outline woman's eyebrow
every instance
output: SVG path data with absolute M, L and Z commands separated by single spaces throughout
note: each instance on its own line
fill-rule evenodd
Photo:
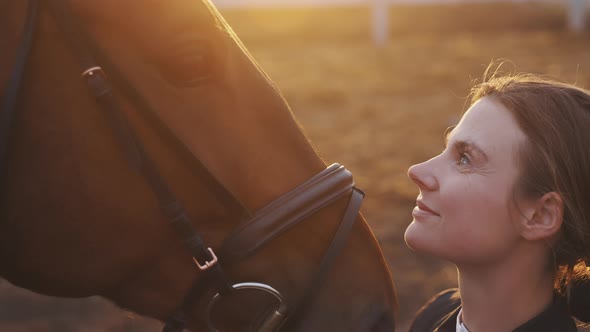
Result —
M 481 148 L 474 142 L 470 140 L 457 140 L 453 142 L 453 146 L 455 149 L 462 150 L 474 151 L 482 158 L 486 161 L 489 159 L 487 155 L 482 148 Z M 445 146 L 446 148 L 448 146 L 451 134 L 455 126 L 450 127 L 446 129 L 444 136 Z

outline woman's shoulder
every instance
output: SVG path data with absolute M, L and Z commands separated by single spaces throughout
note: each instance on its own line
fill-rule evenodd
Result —
M 420 308 L 415 317 L 409 330 L 409 332 L 431 332 L 449 317 L 447 316 L 457 310 L 461 306 L 461 301 L 459 291 L 457 288 L 452 288 L 441 292 L 431 298 Z

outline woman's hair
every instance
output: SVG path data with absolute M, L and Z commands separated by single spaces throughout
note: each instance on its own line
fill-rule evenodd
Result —
M 537 198 L 548 192 L 556 192 L 561 195 L 563 202 L 563 222 L 558 240 L 553 244 L 552 265 L 556 272 L 555 287 L 558 292 L 569 297 L 571 286 L 577 282 L 587 284 L 588 269 L 587 264 L 590 260 L 590 92 L 580 88 L 528 74 L 510 75 L 494 75 L 472 88 L 471 99 L 472 103 L 487 95 L 498 101 L 511 112 L 528 139 L 521 148 L 518 163 L 520 170 L 520 176 L 515 185 L 515 195 L 522 197 Z

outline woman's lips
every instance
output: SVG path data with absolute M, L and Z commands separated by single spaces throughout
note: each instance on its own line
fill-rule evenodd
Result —
M 414 216 L 419 215 L 428 215 L 441 216 L 433 210 L 420 200 L 417 200 L 416 204 L 416 208 L 414 209 L 413 214 Z

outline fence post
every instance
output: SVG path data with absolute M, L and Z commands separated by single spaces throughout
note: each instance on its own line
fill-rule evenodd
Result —
M 373 40 L 376 46 L 381 47 L 385 46 L 388 41 L 389 37 L 389 17 L 387 0 L 368 0 L 372 2 L 372 16 L 373 36 Z
M 586 7 L 585 0 L 570 0 L 569 17 L 569 26 L 570 30 L 577 32 L 582 31 L 585 27 L 586 15 L 585 10 L 586 12 Z

